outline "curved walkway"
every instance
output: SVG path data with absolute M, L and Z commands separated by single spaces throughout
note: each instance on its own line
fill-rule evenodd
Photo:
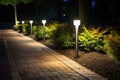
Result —
M 13 80 L 107 80 L 107 79 L 89 70 L 70 59 L 64 56 L 40 43 L 30 38 L 16 32 L 12 30 L 0 30 L 0 34 L 3 39 L 4 39 L 4 43 L 7 51 L 7 54 L 9 61 L 11 69 L 11 74 L 13 78 Z

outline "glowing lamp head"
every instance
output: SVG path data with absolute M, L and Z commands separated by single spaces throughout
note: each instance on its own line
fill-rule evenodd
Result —
M 33 20 L 28 21 L 30 22 L 31 25 L 33 22 Z
M 22 24 L 26 23 L 24 22 L 26 21 L 22 21 Z
M 45 26 L 46 21 L 47 20 L 42 20 L 42 22 Z
M 81 23 L 81 21 L 79 20 L 73 20 L 73 24 L 76 26 L 79 26 Z

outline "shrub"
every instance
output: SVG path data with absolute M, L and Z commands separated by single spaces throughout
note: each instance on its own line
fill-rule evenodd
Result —
M 18 25 L 15 25 L 11 28 L 14 28 L 12 29 L 16 31 L 20 29 L 19 28 L 20 24 L 16 24 Z
M 27 21 L 26 20 L 24 25 L 23 23 L 23 25 L 26 30 L 26 34 L 29 35 L 31 34 L 31 26 L 29 22 Z
M 111 57 L 116 60 L 120 61 L 120 37 L 116 31 L 112 30 L 111 30 L 110 34 L 106 35 L 104 38 L 104 42 L 105 44 L 103 50 L 105 52 Z
M 94 50 L 98 51 L 102 50 L 104 44 L 103 41 L 103 34 L 108 31 L 106 30 L 108 29 L 104 30 L 100 30 L 101 28 L 100 27 L 96 28 L 91 28 L 89 29 L 83 25 L 82 30 L 84 30 L 80 33 L 78 39 L 79 37 L 79 46 L 84 48 L 84 49 L 89 51 L 90 50 Z
M 49 38 L 48 39 L 51 37 L 52 33 L 52 31 L 50 27 L 48 26 L 46 27 L 45 28 L 45 38 Z
M 43 38 L 44 37 L 43 32 L 43 30 L 44 26 L 37 26 L 35 27 L 34 25 L 33 30 L 34 35 L 35 33 L 35 38 L 38 40 Z M 52 32 L 51 31 L 50 27 L 49 26 L 45 26 L 45 38 L 50 38 Z
M 43 26 L 37 26 L 36 33 L 35 34 L 35 38 L 38 40 L 42 38 L 43 38 Z
M 34 25 L 33 27 L 32 25 L 32 34 L 36 34 L 37 28 L 38 27 Z
M 18 29 L 20 33 L 27 33 L 27 30 L 28 24 L 19 24 Z
M 53 24 L 51 27 L 52 27 L 52 37 L 51 37 L 53 41 L 57 46 L 61 48 L 66 47 L 67 49 L 68 47 L 73 47 L 74 44 L 74 41 L 73 41 L 73 32 L 71 28 L 67 23 L 62 23 L 61 25 L 60 23 L 55 23 L 55 24 Z M 53 26 L 53 27 L 52 26 Z
M 58 25 L 58 23 L 56 22 L 51 24 L 50 23 L 49 27 L 51 31 L 57 30 L 56 29 Z

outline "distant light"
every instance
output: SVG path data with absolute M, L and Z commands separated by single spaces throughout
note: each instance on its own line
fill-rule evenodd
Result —
M 22 21 L 22 24 L 26 23 L 24 22 L 26 21 Z
M 43 25 L 45 25 L 46 21 L 47 20 L 42 20 Z
M 94 8 L 96 4 L 95 1 L 91 1 L 92 8 Z
M 66 16 L 64 13 L 63 16 Z
M 67 2 L 69 0 L 64 0 L 64 2 Z
M 110 6 L 110 10 L 114 10 L 114 6 Z
M 33 20 L 28 21 L 30 22 L 31 25 L 33 22 Z

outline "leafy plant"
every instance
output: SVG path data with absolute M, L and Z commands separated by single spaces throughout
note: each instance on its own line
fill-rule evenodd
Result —
M 52 29 L 48 26 L 46 27 L 45 28 L 45 36 L 46 38 L 50 38 L 52 34 Z
M 119 33 L 115 32 L 117 31 L 111 30 L 110 34 L 106 35 L 104 38 L 104 42 L 105 44 L 103 50 L 105 52 L 114 59 L 119 60 L 120 62 L 120 35 L 117 34 Z
M 60 23 L 62 24 L 58 23 L 53 24 L 55 25 L 51 25 L 53 26 L 52 29 L 52 37 L 51 37 L 53 41 L 57 46 L 62 48 L 63 47 L 73 47 L 74 43 L 73 38 L 73 32 L 70 26 L 66 23 Z
M 35 33 L 35 38 L 38 40 L 43 38 L 44 37 L 43 32 L 44 27 L 45 29 L 45 38 L 50 38 L 52 32 L 51 31 L 50 27 L 48 26 L 39 26 L 35 27 L 34 25 L 33 30 L 34 35 Z M 34 31 L 34 29 L 35 29 L 35 30 Z
M 38 40 L 42 38 L 43 38 L 43 26 L 37 26 L 37 29 L 35 34 L 35 38 Z
M 93 50 L 100 51 L 103 47 L 104 43 L 103 42 L 103 35 L 106 31 L 107 33 L 107 29 L 105 30 L 101 30 L 101 28 L 100 27 L 96 28 L 92 28 L 88 29 L 87 27 L 83 25 L 82 30 L 84 30 L 80 33 L 78 39 L 79 37 L 79 46 L 84 48 L 86 50 Z
M 26 31 L 25 33 L 28 35 L 32 34 L 31 33 L 31 26 L 29 22 L 30 21 L 25 21 L 25 23 L 21 25 L 25 27 L 23 28 L 27 30 Z M 33 26 L 34 26 L 34 25 L 33 24 Z
M 36 34 L 37 28 L 37 26 L 32 26 L 32 34 Z
M 24 3 L 28 3 L 34 1 L 32 0 L 0 0 L 0 4 L 8 6 L 6 5 L 12 5 L 14 9 L 15 21 L 15 25 L 17 25 L 17 4 L 23 2 Z
M 19 27 L 19 31 L 22 33 L 27 33 L 27 30 L 28 24 L 21 24 Z
M 20 24 L 16 24 L 18 25 L 15 25 L 11 28 L 16 31 L 19 30 Z

